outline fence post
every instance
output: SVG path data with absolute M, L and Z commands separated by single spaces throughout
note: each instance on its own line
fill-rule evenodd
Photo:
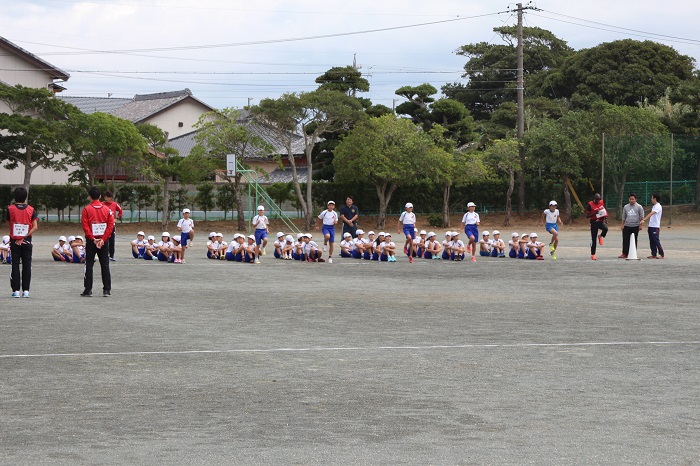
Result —
M 671 134 L 670 169 L 670 186 L 669 205 L 670 209 L 669 222 L 669 226 L 673 225 L 672 224 L 673 212 L 673 172 L 674 150 L 674 136 L 672 132 Z

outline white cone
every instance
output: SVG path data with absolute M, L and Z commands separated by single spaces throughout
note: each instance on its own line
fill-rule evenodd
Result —
M 625 260 L 640 260 L 637 255 L 637 248 L 634 234 L 630 234 L 630 244 L 628 256 Z

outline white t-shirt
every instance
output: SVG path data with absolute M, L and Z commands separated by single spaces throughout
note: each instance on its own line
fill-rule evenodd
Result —
M 236 241 L 232 241 L 228 246 L 226 250 L 226 253 L 231 253 L 235 254 L 239 248 L 240 244 Z
M 284 241 L 280 242 L 281 241 L 277 240 L 273 243 L 273 247 L 276 248 L 282 248 L 284 244 Z
M 194 225 L 194 221 L 191 219 L 185 219 L 183 218 L 178 221 L 177 227 L 180 228 L 183 233 L 188 233 L 193 229 Z
M 416 217 L 415 213 L 406 211 L 404 211 L 401 215 L 399 219 L 404 225 L 415 225 L 416 221 Z
M 174 246 L 173 242 L 165 242 L 161 240 L 161 241 L 158 242 L 158 246 L 161 247 L 165 247 L 169 249 L 173 248 Z
M 66 243 L 62 246 L 58 242 L 54 247 L 55 250 L 62 254 L 67 254 L 71 252 L 71 250 L 70 246 Z M 3 249 L 2 247 L 0 246 Z
M 314 241 L 309 241 L 309 243 L 304 243 L 303 249 L 304 253 L 308 255 L 311 251 L 318 250 L 318 244 Z
M 147 240 L 142 240 L 136 239 L 131 242 L 132 245 L 136 245 L 138 247 L 143 247 L 147 242 Z
M 341 249 L 342 248 L 346 248 L 351 251 L 355 249 L 355 242 L 351 239 L 350 241 L 346 241 L 344 240 L 340 242 Z
M 458 240 L 456 241 L 452 241 L 451 243 L 451 247 L 454 248 L 464 248 L 465 246 L 462 240 Z
M 323 223 L 323 225 L 327 225 L 330 226 L 335 225 L 338 221 L 338 215 L 336 211 L 324 210 L 317 218 L 322 219 Z
M 491 251 L 492 247 L 492 240 L 486 240 L 482 239 L 479 242 L 479 244 L 484 246 L 480 248 L 482 249 L 480 250 Z
M 541 242 L 537 241 L 531 241 L 527 243 L 527 247 L 530 248 L 535 248 L 540 249 L 545 245 Z
M 478 213 L 474 212 L 468 212 L 463 215 L 462 223 L 466 225 L 475 225 L 480 222 L 480 218 Z
M 255 224 L 258 222 L 255 228 L 257 230 L 265 230 L 267 229 L 267 225 L 269 225 L 269 221 L 267 217 L 265 215 L 259 216 L 261 215 L 257 215 L 253 217 L 252 223 Z
M 553 212 L 549 209 L 545 209 L 544 212 L 546 223 L 555 224 L 556 224 L 560 214 L 558 209 L 555 209 Z
M 653 228 L 660 228 L 660 224 L 662 215 L 662 208 L 661 204 L 657 202 L 657 203 L 653 205 L 651 210 L 656 213 L 649 218 L 648 227 Z
M 518 249 L 519 245 L 519 241 L 517 239 L 515 240 L 510 240 L 509 243 L 508 243 L 511 248 Z

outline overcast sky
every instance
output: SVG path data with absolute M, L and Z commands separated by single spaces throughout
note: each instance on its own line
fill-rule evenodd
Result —
M 5 2 L 0 12 L 1 35 L 71 74 L 66 96 L 131 97 L 138 94 L 191 88 L 195 96 L 216 108 L 245 106 L 251 98 L 253 104 L 266 97 L 276 97 L 285 92 L 314 90 L 314 79 L 332 66 L 352 65 L 354 53 L 361 70 L 371 82 L 371 100 L 391 107 L 397 87 L 429 82 L 439 89 L 443 84 L 460 80 L 465 58 L 453 54 L 460 45 L 479 42 L 500 43 L 500 38 L 493 33 L 493 27 L 515 23 L 514 4 L 489 0 L 405 0 L 301 1 L 261 0 L 244 2 L 233 0 L 25 0 Z M 697 24 L 700 13 L 700 1 L 669 0 L 590 0 L 586 2 L 543 0 L 532 4 L 544 11 L 526 13 L 525 25 L 548 29 L 575 49 L 588 48 L 605 42 L 626 38 L 660 41 L 700 61 L 700 41 Z M 294 40 L 329 35 L 339 36 Z M 375 32 L 369 30 L 399 28 Z

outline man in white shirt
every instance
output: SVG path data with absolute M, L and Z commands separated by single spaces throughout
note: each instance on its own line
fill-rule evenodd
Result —
M 640 224 L 643 224 L 647 220 L 649 220 L 648 225 L 648 233 L 650 244 L 651 254 L 647 259 L 664 259 L 664 251 L 659 238 L 661 218 L 662 216 L 662 207 L 659 201 L 659 196 L 657 193 L 653 193 L 651 199 L 652 208 L 650 213 L 641 220 Z
M 318 219 L 322 221 L 322 232 L 324 236 L 324 242 L 323 251 L 325 251 L 328 244 L 330 243 L 329 248 L 328 246 L 329 256 L 328 263 L 332 263 L 332 256 L 334 248 L 335 226 L 338 222 L 339 217 L 336 211 L 335 213 L 335 202 L 331 200 L 327 204 L 327 209 L 319 214 Z M 318 228 L 318 220 L 317 222 L 317 230 Z

